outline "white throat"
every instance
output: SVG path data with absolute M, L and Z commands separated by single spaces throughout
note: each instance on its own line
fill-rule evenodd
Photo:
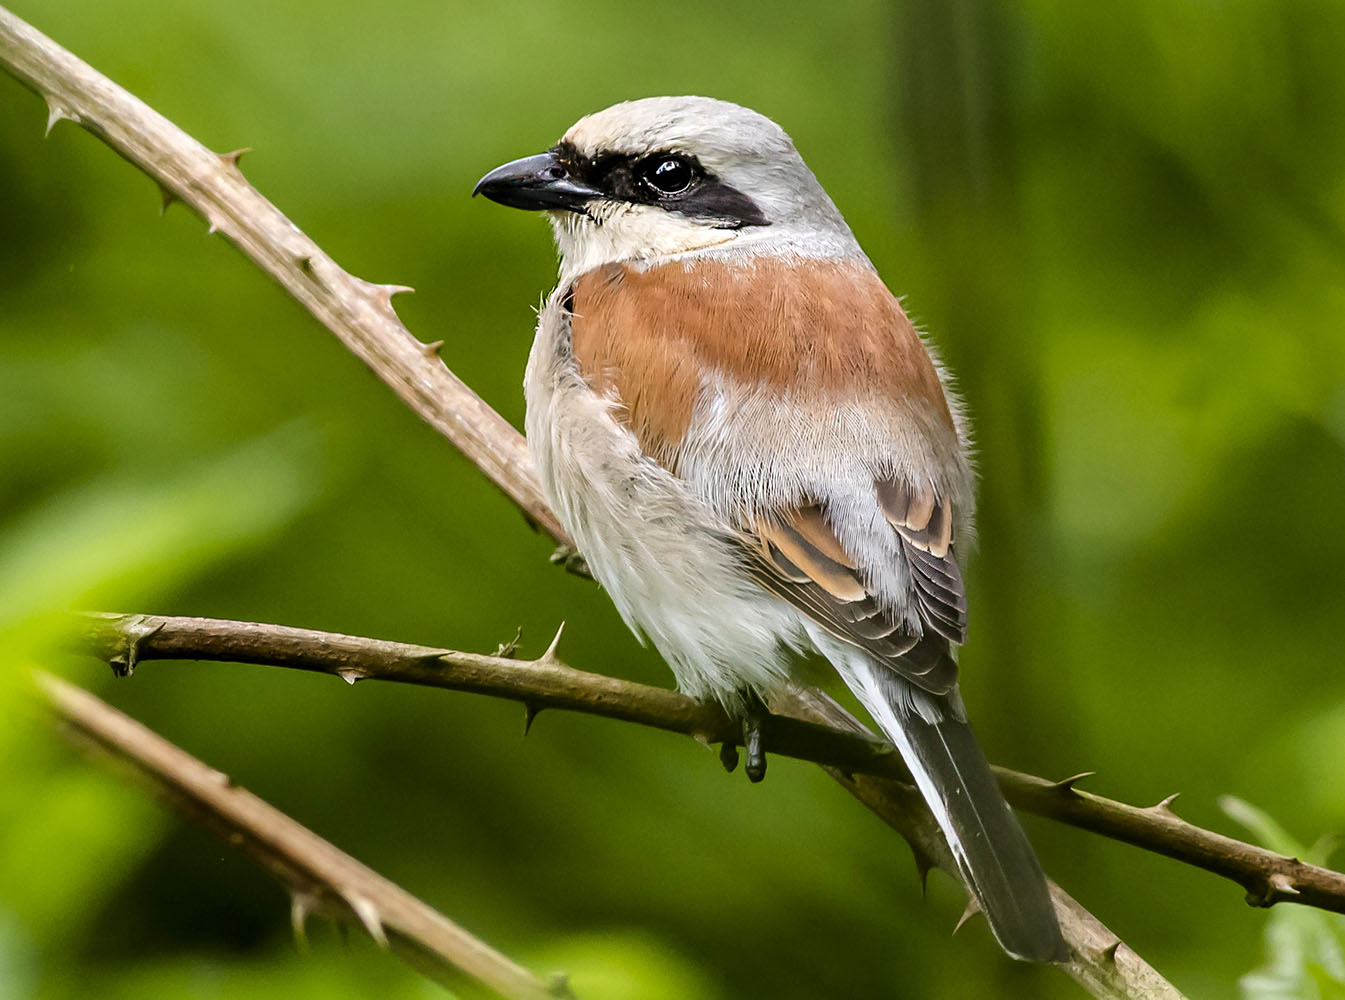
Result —
M 580 275 L 607 264 L 622 263 L 649 266 L 701 253 L 747 259 L 760 255 L 791 257 L 858 260 L 871 265 L 844 223 L 819 229 L 787 223 L 739 228 L 719 228 L 705 221 L 683 217 L 655 206 L 609 201 L 590 202 L 588 216 L 566 211 L 548 212 L 560 255 L 560 284 L 565 284 Z
M 587 206 L 588 215 L 564 211 L 549 213 L 561 259 L 561 277 L 562 283 L 605 264 L 661 260 L 700 250 L 732 244 L 741 240 L 744 230 L 715 227 L 703 221 L 682 217 L 655 206 L 609 201 L 594 201 Z

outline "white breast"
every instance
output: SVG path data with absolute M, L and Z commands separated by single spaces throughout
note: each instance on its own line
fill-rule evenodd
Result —
M 788 674 L 789 648 L 808 644 L 799 614 L 760 589 L 740 568 L 736 549 L 706 503 L 683 482 L 641 453 L 633 435 L 612 416 L 613 403 L 594 394 L 578 374 L 569 355 L 568 319 L 562 307 L 563 289 L 556 290 L 541 313 L 525 379 L 527 441 L 549 502 L 632 630 L 648 638 L 668 660 L 683 691 L 697 697 L 715 696 L 733 710 L 745 688 L 766 692 Z

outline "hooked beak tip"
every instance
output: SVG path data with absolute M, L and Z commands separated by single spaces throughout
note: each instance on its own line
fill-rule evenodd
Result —
M 582 211 L 587 202 L 601 196 L 601 192 L 571 177 L 567 169 L 553 153 L 544 153 L 507 163 L 487 173 L 474 187 L 472 197 L 480 194 L 497 203 L 526 210 L 557 210 Z

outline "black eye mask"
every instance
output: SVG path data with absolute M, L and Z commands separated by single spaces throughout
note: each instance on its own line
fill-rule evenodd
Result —
M 613 200 L 636 204 L 652 205 L 692 218 L 713 222 L 717 228 L 733 229 L 771 224 L 755 202 L 741 191 L 726 184 L 702 166 L 693 155 L 672 151 L 660 151 L 638 156 L 614 153 L 583 157 L 572 144 L 562 142 L 550 152 L 572 177 Z

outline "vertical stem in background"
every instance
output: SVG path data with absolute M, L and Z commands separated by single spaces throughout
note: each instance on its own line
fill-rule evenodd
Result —
M 929 280 L 916 299 L 916 313 L 930 317 L 932 330 L 969 404 L 981 471 L 978 549 L 973 560 L 972 641 L 965 661 L 996 711 L 978 713 L 977 721 L 992 745 L 1012 741 L 1026 752 L 1022 765 L 1053 766 L 1044 726 L 1022 725 L 1022 719 L 1050 720 L 1051 745 L 1058 745 L 1060 730 L 1070 717 L 1054 685 L 1034 664 L 1058 661 L 1051 638 L 1055 612 L 1039 377 L 1029 360 L 1041 354 L 1030 344 L 1035 334 L 1018 216 L 1018 191 L 1013 149 L 1015 32 L 1009 15 L 996 0 L 915 0 L 898 8 L 896 78 L 900 132 L 910 173 L 910 197 Z

